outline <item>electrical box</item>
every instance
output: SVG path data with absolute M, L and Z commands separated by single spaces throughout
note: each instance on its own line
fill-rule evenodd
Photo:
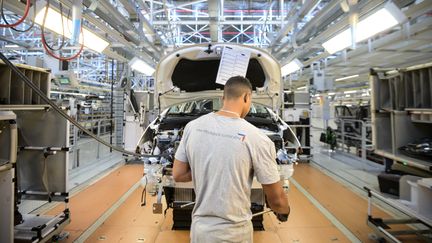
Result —
M 313 73 L 313 77 L 310 81 L 310 84 L 314 90 L 319 91 L 317 92 L 331 90 L 333 89 L 333 79 L 326 78 L 324 70 L 314 70 Z

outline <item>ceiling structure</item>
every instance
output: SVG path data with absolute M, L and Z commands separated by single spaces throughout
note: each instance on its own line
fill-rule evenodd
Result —
M 334 79 L 359 73 L 357 78 L 344 80 L 337 85 L 367 80 L 366 76 L 370 67 L 400 67 L 412 65 L 432 59 L 432 30 L 431 25 L 432 1 L 397 0 L 393 1 L 407 17 L 407 21 L 387 31 L 358 44 L 355 49 L 346 49 L 331 55 L 322 47 L 322 43 L 349 26 L 350 11 L 344 12 L 341 4 L 344 0 L 257 0 L 253 1 L 205 0 L 185 1 L 165 0 L 83 0 L 83 14 L 85 27 L 109 41 L 110 45 L 100 54 L 90 50 L 85 50 L 80 57 L 71 62 L 72 67 L 80 68 L 80 75 L 84 78 L 92 80 L 104 80 L 114 71 L 119 72 L 119 63 L 127 63 L 132 57 L 138 57 L 155 67 L 163 55 L 180 47 L 196 43 L 227 42 L 258 46 L 272 53 L 283 65 L 296 58 L 303 63 L 304 69 L 286 78 L 296 87 L 301 86 L 311 78 L 314 69 L 324 69 L 327 76 Z M 41 42 L 40 26 L 36 25 L 30 30 L 22 33 L 6 28 L 0 28 L 0 48 L 10 56 L 40 56 L 44 54 Z M 14 0 L 4 0 L 4 15 L 11 23 L 23 14 L 24 3 Z M 360 17 L 382 6 L 388 0 L 349 0 L 354 3 Z M 62 2 L 63 15 L 67 16 L 72 5 L 72 0 L 50 0 L 51 7 L 59 10 Z M 61 53 L 66 56 L 71 55 L 79 49 L 66 43 Z M 60 38 L 56 34 L 48 33 L 47 38 L 58 45 Z M 24 30 L 31 25 L 31 17 L 17 28 Z M 36 6 L 41 9 L 46 2 L 37 0 Z

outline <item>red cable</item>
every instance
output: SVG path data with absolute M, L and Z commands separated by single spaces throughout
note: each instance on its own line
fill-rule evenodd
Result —
M 57 60 L 64 61 L 69 61 L 74 59 L 78 57 L 81 53 L 83 49 L 84 45 L 84 39 L 83 28 L 81 24 L 81 32 L 83 40 L 79 51 L 74 55 L 70 57 L 63 57 L 55 55 L 46 45 L 45 35 L 46 34 L 42 33 L 42 43 L 44 48 L 50 56 L 51 56 L 57 59 Z
M 24 14 L 21 19 L 19 19 L 16 23 L 10 24 L 0 24 L 0 27 L 8 27 L 8 28 L 17 26 L 23 22 L 28 15 L 30 8 L 30 4 L 31 6 L 30 1 L 32 0 L 27 0 L 26 2 L 26 6 Z

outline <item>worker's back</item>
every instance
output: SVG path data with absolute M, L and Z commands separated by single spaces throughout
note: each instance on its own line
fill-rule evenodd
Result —
M 196 201 L 193 213 L 193 232 L 211 232 L 211 235 L 201 234 L 202 238 L 197 239 L 192 236 L 192 241 L 208 242 L 214 239 L 238 242 L 250 240 L 237 237 L 244 237 L 245 230 L 249 230 L 252 234 L 250 203 L 250 197 L 251 187 L 254 171 L 259 182 L 263 184 L 276 183 L 279 179 L 275 162 L 275 151 L 273 142 L 255 127 L 243 119 L 223 116 L 212 113 L 201 117 L 189 123 L 185 130 L 182 141 L 176 154 L 176 159 L 189 162 L 192 173 L 192 179 L 196 194 Z M 213 237 L 217 234 L 217 239 Z

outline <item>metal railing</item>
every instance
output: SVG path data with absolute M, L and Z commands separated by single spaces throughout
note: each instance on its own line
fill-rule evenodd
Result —
M 362 120 L 348 119 L 338 119 L 335 121 L 340 123 L 339 126 L 341 129 L 341 131 L 336 131 L 334 132 L 338 135 L 336 139 L 340 141 L 342 148 L 340 149 L 344 150 L 344 146 L 347 144 L 347 140 L 350 139 L 355 140 L 360 142 L 361 156 L 362 160 L 367 158 L 367 150 L 371 150 L 372 148 L 372 141 L 369 139 L 367 139 L 367 135 L 368 129 L 369 127 L 369 131 L 372 127 L 372 125 L 370 122 L 366 122 Z M 359 136 L 355 133 L 348 133 L 345 131 L 345 127 L 346 123 L 359 124 L 360 130 L 361 131 Z M 348 149 L 350 148 L 347 145 Z

